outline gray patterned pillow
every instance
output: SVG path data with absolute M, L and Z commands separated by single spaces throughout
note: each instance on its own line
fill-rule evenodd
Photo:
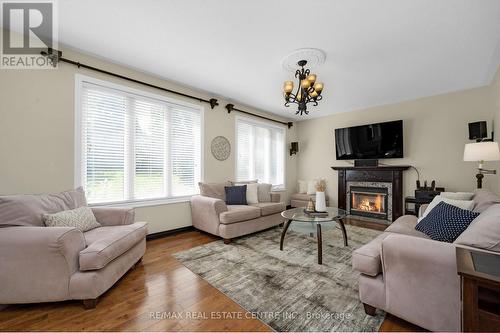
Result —
M 89 207 L 84 206 L 76 209 L 63 211 L 57 213 L 51 214 L 43 214 L 43 221 L 47 227 L 74 227 L 83 232 L 96 228 L 101 226 L 97 221 L 92 211 Z

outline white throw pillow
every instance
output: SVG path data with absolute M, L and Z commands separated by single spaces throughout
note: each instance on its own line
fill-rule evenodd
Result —
M 299 180 L 298 183 L 298 193 L 307 193 L 308 183 L 308 182 L 303 180 Z
M 444 198 L 458 200 L 472 200 L 474 193 L 466 192 L 444 192 L 440 193 L 440 196 Z
M 258 199 L 258 188 L 259 184 L 257 183 L 249 183 L 251 184 L 246 184 L 247 187 L 246 192 L 246 196 L 247 204 L 256 204 L 259 202 Z
M 445 198 L 439 195 L 432 200 L 432 201 L 421 217 L 418 220 L 419 222 L 425 217 L 442 201 L 448 204 L 467 210 L 472 210 L 474 206 L 474 201 L 470 200 L 457 200 Z
M 315 180 L 311 180 L 313 181 L 308 181 L 307 186 L 307 194 L 310 195 L 315 194 L 316 192 L 316 187 L 317 181 Z
M 91 209 L 91 208 L 85 206 L 76 209 L 63 211 L 57 213 L 51 214 L 43 214 L 42 218 L 44 222 L 47 227 L 73 227 L 83 232 L 97 228 L 101 226 L 97 221 Z

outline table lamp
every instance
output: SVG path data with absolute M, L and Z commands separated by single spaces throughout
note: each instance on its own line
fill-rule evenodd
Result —
M 496 170 L 488 170 L 483 168 L 483 163 L 486 161 L 496 161 L 500 160 L 500 152 L 498 142 L 489 141 L 483 142 L 469 143 L 465 145 L 463 160 L 466 161 L 473 161 L 479 163 L 478 170 L 478 174 L 476 174 L 477 182 L 477 188 L 482 188 L 482 179 L 484 178 L 484 174 L 496 174 Z

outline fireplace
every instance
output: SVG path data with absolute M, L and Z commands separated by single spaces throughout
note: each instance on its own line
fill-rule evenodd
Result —
M 350 214 L 386 220 L 388 219 L 388 188 L 376 187 L 368 187 L 350 186 Z
M 347 211 L 350 216 L 354 215 L 361 219 L 366 219 L 384 223 L 391 222 L 400 217 L 403 213 L 403 172 L 410 167 L 403 165 L 398 166 L 380 165 L 371 167 L 337 166 L 332 167 L 338 174 L 338 207 Z M 351 209 L 353 201 L 351 191 L 357 189 L 361 192 L 365 192 L 369 194 L 358 194 L 365 197 L 356 199 L 358 204 L 358 199 L 367 200 L 358 208 Z M 380 195 L 380 213 L 378 210 L 378 202 L 377 195 Z

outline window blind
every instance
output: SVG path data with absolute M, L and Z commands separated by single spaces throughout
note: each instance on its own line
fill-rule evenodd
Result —
M 127 91 L 107 87 L 89 82 L 82 82 L 81 89 L 81 180 L 86 192 L 89 203 L 102 203 L 125 202 L 178 197 L 192 195 L 198 192 L 197 184 L 201 179 L 201 110 L 183 105 L 139 95 Z
M 274 126 L 254 121 L 250 119 L 241 118 L 236 120 L 237 140 L 237 157 L 236 176 L 238 180 L 245 180 L 258 179 L 259 182 L 270 183 L 277 187 L 284 187 L 284 149 L 285 132 L 284 128 Z

